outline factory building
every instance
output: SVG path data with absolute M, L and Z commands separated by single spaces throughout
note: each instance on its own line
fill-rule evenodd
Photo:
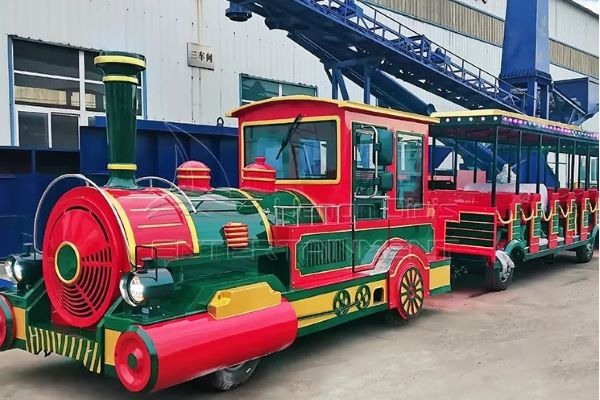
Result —
M 214 168 L 222 159 L 236 159 L 235 133 L 236 119 L 226 118 L 226 112 L 242 104 L 275 96 L 300 94 L 329 97 L 332 91 L 331 84 L 322 64 L 317 58 L 288 39 L 283 31 L 269 30 L 260 16 L 255 15 L 247 22 L 235 23 L 224 16 L 229 2 L 221 0 L 140 1 L 5 0 L 0 3 L 0 54 L 6 54 L 0 60 L 0 189 L 9 190 L 30 174 L 44 176 L 42 180 L 28 181 L 26 189 L 31 191 L 31 205 L 25 206 L 7 199 L 0 203 L 0 221 L 9 222 L 26 234 L 31 234 L 30 207 L 37 202 L 43 182 L 62 172 L 81 172 L 102 177 L 103 159 L 95 159 L 105 123 L 103 89 L 100 72 L 94 66 L 93 59 L 102 50 L 119 50 L 141 53 L 147 57 L 147 69 L 140 77 L 138 108 L 140 124 L 148 138 L 148 149 L 159 164 L 148 167 L 148 172 L 163 175 L 161 167 L 174 168 L 179 161 L 209 152 L 214 159 L 204 160 Z M 495 76 L 500 70 L 506 0 L 376 0 L 371 3 L 406 26 L 420 33 Z M 555 80 L 588 76 L 598 79 L 598 15 L 570 0 L 550 0 L 550 72 Z M 411 91 L 441 111 L 458 109 L 454 104 L 409 85 Z M 351 100 L 362 101 L 362 89 L 349 83 L 349 92 Z M 183 131 L 202 145 L 182 145 L 177 137 Z M 219 183 L 236 183 L 237 176 L 222 170 Z M 583 124 L 586 129 L 599 130 L 597 116 Z M 169 135 L 177 139 L 168 141 Z

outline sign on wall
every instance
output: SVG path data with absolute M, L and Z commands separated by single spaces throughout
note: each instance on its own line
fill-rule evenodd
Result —
M 188 66 L 201 68 L 203 69 L 214 70 L 214 55 L 213 51 L 211 47 L 189 42 L 187 45 L 187 60 Z

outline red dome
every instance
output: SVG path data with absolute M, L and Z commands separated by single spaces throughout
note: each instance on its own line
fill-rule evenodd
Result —
M 271 193 L 275 191 L 276 172 L 274 168 L 265 163 L 265 157 L 256 157 L 255 163 L 250 164 L 242 169 L 241 186 L 242 189 Z
M 210 170 L 204 163 L 197 161 L 187 161 L 180 165 L 176 170 L 178 183 L 181 188 L 185 190 L 196 191 L 210 191 L 211 189 L 210 181 L 211 177 Z

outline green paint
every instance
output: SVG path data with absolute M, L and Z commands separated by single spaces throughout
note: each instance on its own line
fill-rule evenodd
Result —
M 70 245 L 63 245 L 60 249 L 57 256 L 56 262 L 58 267 L 58 271 L 60 275 L 64 280 L 69 281 L 76 277 L 79 262 L 77 254 L 74 248 Z
M 440 287 L 430 290 L 430 296 L 434 296 L 439 295 L 445 293 L 447 293 L 451 291 L 451 285 L 448 285 Z
M 420 247 L 427 253 L 432 251 L 434 239 L 434 232 L 431 224 L 424 224 L 420 225 L 415 225 L 399 227 L 390 227 L 390 238 L 399 238 L 405 240 L 409 243 Z
M 106 112 L 107 120 L 107 133 L 109 152 L 109 164 L 135 164 L 136 120 L 136 107 L 137 85 L 131 82 L 117 81 L 107 81 L 105 83 Z M 137 79 L 138 74 L 146 68 L 117 61 L 110 61 L 95 64 L 103 71 L 105 77 L 109 76 L 123 76 Z M 111 170 L 107 186 L 113 187 L 132 188 L 138 187 L 134 182 L 135 176 L 135 171 L 129 170 Z M 118 52 L 101 52 L 100 56 L 123 56 L 146 61 L 142 55 Z
M 299 329 L 298 336 L 303 336 L 327 329 L 350 321 L 383 311 L 388 309 L 387 303 L 383 303 L 383 304 L 356 311 L 337 317 L 318 323 L 313 324 Z
M 362 285 L 379 280 L 385 280 L 387 277 L 387 272 L 374 275 L 330 285 L 320 287 L 312 289 L 307 289 L 287 292 L 282 295 L 289 301 L 295 301 L 331 292 L 334 292 L 358 285 Z
M 133 369 L 137 368 L 137 364 L 138 364 L 136 356 L 133 354 L 129 354 L 128 357 L 128 366 L 132 369 Z
M 494 215 L 468 213 L 459 213 L 459 222 L 449 220 L 446 224 L 446 234 L 445 241 L 450 244 L 469 246 L 486 247 L 492 247 L 495 245 L 493 240 L 495 232 Z
M 440 267 L 449 266 L 451 263 L 451 258 L 445 258 L 443 259 L 431 261 L 429 262 L 430 269 L 435 269 Z

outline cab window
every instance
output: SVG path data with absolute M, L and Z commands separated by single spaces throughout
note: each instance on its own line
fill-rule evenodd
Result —
M 335 120 L 326 121 L 304 122 L 300 120 L 294 128 L 293 122 L 280 124 L 249 126 L 244 129 L 244 160 L 246 164 L 253 162 L 255 158 L 261 156 L 266 158 L 266 163 L 276 169 L 276 179 L 292 180 L 296 179 L 309 180 L 322 180 L 337 179 L 337 124 Z
M 396 185 L 396 209 L 422 208 L 423 204 L 423 137 L 418 135 L 405 133 L 397 133 L 396 173 L 397 184 Z

